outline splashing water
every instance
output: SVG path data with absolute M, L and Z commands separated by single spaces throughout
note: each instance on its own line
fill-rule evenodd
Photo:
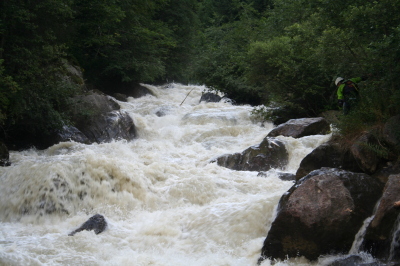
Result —
M 34 149 L 10 153 L 12 167 L 0 167 L 0 265 L 186 265 L 211 265 L 215 266 L 256 265 L 264 239 L 274 218 L 274 212 L 281 195 L 292 186 L 293 182 L 278 179 L 277 171 L 296 172 L 302 158 L 319 145 L 328 140 L 330 136 L 315 136 L 298 139 L 279 137 L 287 145 L 290 163 L 283 169 L 271 169 L 265 177 L 259 177 L 257 172 L 229 170 L 209 161 L 226 153 L 240 152 L 252 145 L 259 144 L 273 127 L 271 123 L 252 123 L 250 106 L 234 106 L 228 102 L 210 103 L 198 102 L 205 87 L 172 84 L 163 87 L 147 86 L 154 94 L 120 103 L 121 107 L 132 116 L 138 131 L 138 138 L 130 142 L 124 141 L 88 145 L 72 142 L 60 143 L 42 151 Z M 67 234 L 79 226 L 95 213 L 104 215 L 108 223 L 107 230 L 97 236 L 91 231 L 82 231 L 72 237 Z M 274 265 L 311 265 L 306 259 L 297 258 Z M 262 265 L 271 265 L 271 261 L 265 260 Z

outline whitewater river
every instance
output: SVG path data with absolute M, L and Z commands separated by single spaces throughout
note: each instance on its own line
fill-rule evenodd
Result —
M 0 265 L 114 265 L 191 266 L 243 266 L 256 265 L 262 246 L 274 217 L 277 204 L 281 196 L 294 184 L 277 178 L 277 171 L 295 173 L 303 157 L 330 138 L 327 134 L 296 139 L 285 137 L 278 137 L 286 144 L 290 157 L 289 164 L 283 169 L 271 169 L 265 177 L 257 176 L 258 172 L 231 170 L 209 162 L 220 155 L 242 151 L 250 146 L 259 144 L 273 127 L 271 123 L 260 124 L 251 120 L 251 106 L 235 106 L 226 101 L 215 103 L 199 103 L 202 92 L 207 88 L 200 86 L 184 86 L 177 83 L 161 87 L 147 86 L 154 94 L 120 103 L 122 109 L 130 113 L 138 130 L 138 138 L 132 141 L 116 141 L 109 143 L 88 145 L 72 142 L 61 143 L 42 151 L 33 149 L 10 154 L 12 167 L 0 167 Z M 98 236 L 92 231 L 82 231 L 73 236 L 67 235 L 96 213 L 103 214 L 108 223 L 107 229 Z M 311 265 L 303 257 L 274 264 L 279 265 Z M 261 265 L 272 265 L 272 261 L 266 260 Z

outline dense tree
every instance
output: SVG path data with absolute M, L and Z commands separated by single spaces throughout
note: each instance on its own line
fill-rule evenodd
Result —
M 70 96 L 80 92 L 77 87 L 65 82 L 65 66 L 71 62 L 83 68 L 87 84 L 109 93 L 116 92 L 140 82 L 157 82 L 169 80 L 205 84 L 224 93 L 238 103 L 262 104 L 266 105 L 277 104 L 290 116 L 281 117 L 281 121 L 295 116 L 314 116 L 325 110 L 336 108 L 334 79 L 338 76 L 353 77 L 371 73 L 370 79 L 362 85 L 362 100 L 357 111 L 351 117 L 358 117 L 359 125 L 348 117 L 344 117 L 338 126 L 343 132 L 354 132 L 383 122 L 389 117 L 400 112 L 399 74 L 400 44 L 400 0 L 363 1 L 331 0 L 157 0 L 105 0 L 95 1 L 73 0 L 45 0 L 38 2 L 23 0 L 2 0 L 0 5 L 0 113 L 1 139 L 11 138 L 17 139 L 21 132 L 29 132 L 32 139 L 48 134 L 68 122 L 68 117 L 63 112 Z

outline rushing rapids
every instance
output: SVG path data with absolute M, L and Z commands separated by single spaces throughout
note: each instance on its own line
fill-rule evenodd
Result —
M 258 123 L 251 120 L 251 106 L 236 106 L 227 101 L 212 103 L 199 102 L 204 86 L 185 86 L 177 84 L 172 84 L 163 87 L 147 86 L 154 94 L 120 103 L 121 107 L 132 116 L 138 131 L 138 138 L 130 142 L 119 140 L 108 143 L 88 145 L 72 142 L 63 142 L 41 151 L 34 149 L 10 153 L 11 167 L 0 167 L 0 265 L 185 265 L 241 266 L 256 265 L 262 245 L 275 214 L 275 209 L 280 198 L 294 183 L 290 181 L 283 181 L 278 178 L 277 171 L 295 173 L 302 158 L 318 146 L 329 139 L 329 134 L 298 138 L 277 137 L 285 143 L 289 153 L 289 164 L 283 169 L 275 169 L 268 171 L 266 176 L 257 176 L 258 172 L 229 170 L 209 161 L 223 154 L 240 152 L 252 145 L 259 144 L 273 127 L 270 123 Z M 106 231 L 97 235 L 91 231 L 83 231 L 72 237 L 67 235 L 97 212 L 105 216 L 108 224 Z M 311 265 L 306 259 L 296 258 L 274 265 Z M 271 265 L 271 261 L 266 260 L 261 265 Z

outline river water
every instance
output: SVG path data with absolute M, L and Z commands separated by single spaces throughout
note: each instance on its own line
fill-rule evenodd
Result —
M 12 167 L 0 167 L 0 265 L 133 265 L 174 266 L 241 266 L 256 265 L 263 243 L 275 214 L 275 209 L 280 198 L 294 183 L 280 180 L 277 171 L 295 173 L 302 159 L 315 148 L 329 139 L 329 134 L 299 138 L 277 137 L 286 143 L 289 154 L 289 164 L 283 169 L 272 169 L 263 178 L 252 171 L 234 171 L 209 162 L 220 155 L 242 151 L 250 146 L 259 144 L 274 126 L 270 123 L 260 123 L 251 120 L 251 106 L 234 106 L 228 101 L 213 103 L 198 103 L 205 86 L 186 86 L 178 84 L 157 87 L 146 85 L 154 94 L 120 103 L 122 109 L 130 113 L 138 130 L 138 138 L 132 141 L 116 141 L 109 143 L 86 145 L 73 142 L 60 143 L 42 151 L 34 149 L 10 153 Z M 96 213 L 103 214 L 108 223 L 107 229 L 98 236 L 92 231 L 82 231 L 73 236 L 67 235 Z M 303 257 L 274 264 L 279 265 L 311 265 Z M 272 265 L 272 261 L 266 260 L 261 265 Z

